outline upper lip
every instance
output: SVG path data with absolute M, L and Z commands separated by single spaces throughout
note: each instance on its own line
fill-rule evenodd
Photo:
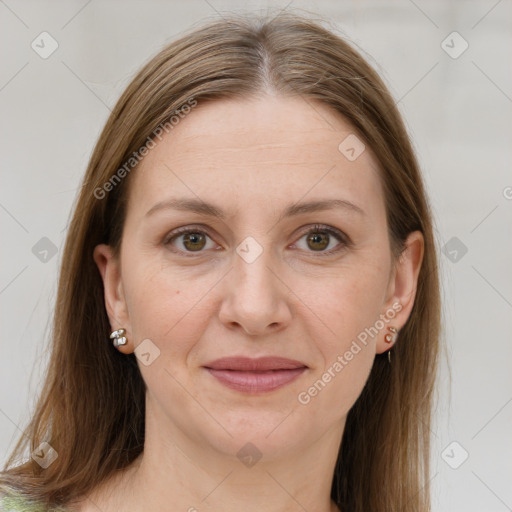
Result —
M 290 369 L 305 368 L 306 366 L 300 361 L 279 357 L 262 357 L 258 358 L 240 357 L 225 357 L 211 362 L 204 365 L 204 367 L 217 370 L 251 371 L 264 371 Z

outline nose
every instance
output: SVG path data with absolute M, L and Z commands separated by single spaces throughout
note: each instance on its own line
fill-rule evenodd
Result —
M 252 336 L 274 333 L 288 325 L 291 319 L 291 313 L 287 298 L 291 295 L 289 289 L 272 266 L 276 267 L 267 249 L 256 260 L 249 263 L 237 254 L 234 255 L 234 266 L 225 278 L 226 291 L 219 313 L 219 320 L 230 329 L 240 329 Z

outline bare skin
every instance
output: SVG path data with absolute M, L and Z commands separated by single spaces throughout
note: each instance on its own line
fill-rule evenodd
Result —
M 98 246 L 93 254 L 105 284 L 105 299 L 112 329 L 126 328 L 128 344 L 118 349 L 128 355 L 147 338 L 160 353 L 148 366 L 137 360 L 146 385 L 146 447 L 137 461 L 76 504 L 80 512 L 203 511 L 287 512 L 298 511 L 333 512 L 339 510 L 330 498 L 331 482 L 347 414 L 364 388 L 376 354 L 390 349 L 384 338 L 388 324 L 401 329 L 412 310 L 423 253 L 422 233 L 410 233 L 405 253 L 396 263 L 391 259 L 384 200 L 375 159 L 368 147 L 355 161 L 349 161 L 337 148 L 354 129 L 322 104 L 268 95 L 255 100 L 226 100 L 200 104 L 156 146 L 133 172 L 120 260 L 116 260 L 107 244 Z M 253 395 L 225 387 L 203 367 L 210 360 L 233 355 L 256 357 L 271 355 L 299 360 L 308 368 L 293 381 L 271 392 Z M 279 218 L 286 208 L 294 203 L 341 198 L 358 206 L 363 212 L 340 207 Z M 202 213 L 166 208 L 150 209 L 171 198 L 187 198 L 211 203 L 224 212 L 224 220 Z M 350 349 L 359 334 L 385 316 L 387 326 L 367 341 L 339 372 L 332 365 Z M 250 235 L 263 252 L 250 264 L 237 253 L 236 248 Z M 250 442 L 262 458 L 249 468 L 236 454 Z M 332 376 L 319 392 L 307 392 L 326 371 Z M 186 226 L 197 235 L 192 240 L 174 230 Z M 344 238 L 324 232 L 325 227 L 340 231 Z

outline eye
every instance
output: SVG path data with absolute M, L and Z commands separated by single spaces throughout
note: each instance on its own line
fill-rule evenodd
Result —
M 337 252 L 345 247 L 349 245 L 349 241 L 343 233 L 337 229 L 326 226 L 316 225 L 305 232 L 299 240 L 305 239 L 305 250 L 309 252 L 318 252 L 324 254 L 331 254 Z M 333 238 L 339 241 L 337 249 L 336 245 L 333 241 Z M 298 245 L 297 241 L 294 245 Z M 328 251 L 324 249 L 329 248 Z
M 184 227 L 186 228 L 181 228 L 174 231 L 165 239 L 164 244 L 167 245 L 171 245 L 175 247 L 180 251 L 189 252 L 202 252 L 203 249 L 211 249 L 215 247 L 215 245 L 206 232 L 201 229 L 190 227 Z M 208 247 L 208 238 L 213 246 Z
M 316 225 L 304 232 L 299 241 L 305 238 L 305 247 L 298 247 L 308 252 L 313 252 L 322 253 L 319 255 L 329 255 L 337 252 L 350 245 L 350 241 L 347 236 L 337 229 L 328 226 L 320 225 Z M 188 226 L 189 227 L 178 228 L 168 235 L 164 241 L 164 245 L 170 245 L 176 248 L 175 252 L 188 253 L 199 253 L 204 252 L 203 249 L 216 249 L 216 245 L 204 229 Z M 338 242 L 337 247 L 333 240 L 335 238 Z M 292 247 L 300 244 L 297 241 Z M 210 240 L 210 246 L 207 245 Z

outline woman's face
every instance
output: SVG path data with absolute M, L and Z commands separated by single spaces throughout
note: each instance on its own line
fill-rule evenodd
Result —
M 376 354 L 391 347 L 383 341 L 389 325 L 403 327 L 412 307 L 421 253 L 421 239 L 395 269 L 391 257 L 384 202 L 377 164 L 368 147 L 364 149 L 350 125 L 322 104 L 310 100 L 269 96 L 255 100 L 228 100 L 200 103 L 155 146 L 133 172 L 119 262 L 106 246 L 98 246 L 94 255 L 104 278 L 107 308 L 113 329 L 125 327 L 129 344 L 119 349 L 127 354 L 137 347 L 137 361 L 147 388 L 147 415 L 160 432 L 191 440 L 202 447 L 234 455 L 249 441 L 267 458 L 311 445 L 328 431 L 342 433 L 346 415 L 364 388 Z M 274 360 L 272 374 L 236 369 L 236 363 L 219 364 L 220 369 L 212 372 L 213 361 L 229 357 L 253 358 L 276 357 L 294 360 L 295 371 Z

